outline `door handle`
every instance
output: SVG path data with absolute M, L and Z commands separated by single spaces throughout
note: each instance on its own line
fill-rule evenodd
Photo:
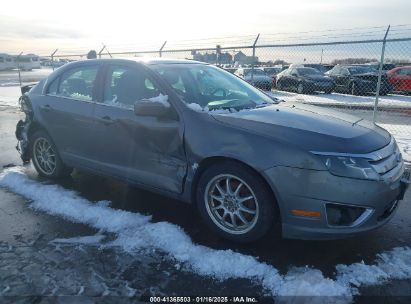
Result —
M 105 116 L 101 118 L 100 117 L 99 121 L 106 125 L 108 125 L 114 123 L 115 121 L 110 118 L 112 117 L 106 116 Z
M 47 104 L 43 106 L 42 105 L 41 109 L 47 112 L 48 112 L 52 109 L 50 105 L 48 104 Z

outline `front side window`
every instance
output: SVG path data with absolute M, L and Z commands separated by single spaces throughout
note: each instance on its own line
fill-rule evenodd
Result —
M 273 103 L 272 99 L 246 82 L 231 74 L 223 70 L 209 65 L 197 64 L 163 64 L 151 66 L 174 90 L 186 104 L 197 104 L 204 108 L 206 107 L 211 110 L 218 109 L 235 109 L 252 108 Z
M 134 67 L 120 66 L 110 66 L 108 70 L 107 77 L 105 82 L 104 97 L 104 103 L 116 106 L 132 109 L 136 101 L 151 99 L 163 95 L 160 90 L 145 71 Z M 178 89 L 185 90 L 178 82 L 176 85 Z
M 396 73 L 397 75 L 406 76 L 411 76 L 411 69 L 399 69 Z
M 359 66 L 355 66 L 357 67 L 352 67 L 348 68 L 349 72 L 353 75 L 359 74 L 370 73 L 374 73 L 377 71 L 371 67 Z
M 86 101 L 94 101 L 95 97 L 93 93 L 98 70 L 98 66 L 88 66 L 86 67 L 81 67 L 72 69 L 66 72 L 60 77 L 59 81 L 55 80 L 49 87 L 49 94 Z M 55 90 L 56 84 L 58 81 L 59 83 L 57 90 Z

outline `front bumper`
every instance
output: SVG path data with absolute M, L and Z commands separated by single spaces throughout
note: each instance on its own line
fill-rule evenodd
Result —
M 371 93 L 375 94 L 377 90 L 377 83 L 375 82 L 365 82 L 361 81 L 357 83 L 359 90 L 365 93 Z M 393 87 L 390 83 L 383 81 L 385 82 L 381 82 L 380 91 L 379 93 L 388 93 L 392 91 Z
M 409 184 L 409 171 L 405 171 L 400 178 L 390 182 L 363 180 L 335 176 L 326 171 L 321 171 L 284 167 L 279 166 L 263 171 L 276 194 L 281 216 L 283 237 L 287 238 L 317 240 L 334 239 L 348 237 L 363 232 L 375 229 L 385 224 L 393 217 L 398 206 L 398 202 L 403 199 L 404 194 Z M 335 226 L 328 224 L 326 208 L 326 204 L 335 204 L 345 206 L 362 207 L 372 211 L 360 224 L 353 226 Z M 317 217 L 307 217 L 294 214 L 293 210 L 303 210 L 320 215 Z
M 314 91 L 330 91 L 334 90 L 335 86 L 335 84 L 331 82 L 314 82 L 312 83 L 308 83 L 307 85 L 309 90 Z

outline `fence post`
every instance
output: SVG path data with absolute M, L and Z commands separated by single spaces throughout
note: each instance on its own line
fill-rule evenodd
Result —
M 162 55 L 162 51 L 165 46 L 167 42 L 166 40 L 162 45 L 160 49 L 159 50 L 159 56 L 161 59 Z
M 17 60 L 17 65 L 18 73 L 20 88 L 22 85 L 21 77 L 20 68 L 20 58 L 23 53 L 22 51 L 16 58 Z
M 58 50 L 59 49 L 55 49 L 55 50 L 51 55 L 52 67 L 53 72 L 54 70 L 54 56 Z
M 221 46 L 222 45 L 216 45 L 216 66 L 219 66 L 220 62 Z
M 101 50 L 99 51 L 98 56 L 99 54 L 99 59 L 101 59 L 101 55 L 104 50 L 106 47 L 103 43 L 103 46 Z
M 258 34 L 254 42 L 252 47 L 253 51 L 252 59 L 251 76 L 251 82 L 253 82 L 254 77 L 254 73 L 255 57 L 255 50 L 257 42 L 259 38 L 260 34 Z
M 380 91 L 382 74 L 382 70 L 384 61 L 385 52 L 386 40 L 388 33 L 390 29 L 390 25 L 389 25 L 386 31 L 383 41 L 381 53 L 380 63 L 379 65 L 378 80 L 377 84 L 375 101 L 373 115 L 373 123 L 376 124 L 376 119 L 378 106 Z

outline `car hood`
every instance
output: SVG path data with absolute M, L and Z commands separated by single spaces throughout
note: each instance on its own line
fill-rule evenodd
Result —
M 212 114 L 216 120 L 229 125 L 250 131 L 273 138 L 277 141 L 291 145 L 309 151 L 344 153 L 368 153 L 379 149 L 387 145 L 390 141 L 390 134 L 386 131 L 370 122 L 357 117 L 326 109 L 307 105 L 287 103 L 249 110 L 245 110 L 234 113 L 226 114 Z

